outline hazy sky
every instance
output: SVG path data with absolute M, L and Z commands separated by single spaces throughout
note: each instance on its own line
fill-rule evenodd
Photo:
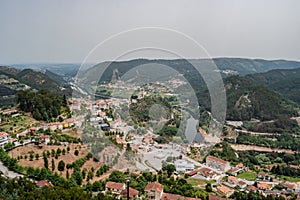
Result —
M 18 0 L 0 0 L 0 63 L 4 63 L 73 62 L 81 62 L 94 46 L 112 35 L 125 30 L 140 27 L 161 27 L 173 29 L 184 33 L 190 36 L 203 46 L 212 57 L 249 57 L 256 58 L 300 60 L 300 0 L 284 0 L 280 1 L 274 0 L 265 1 L 261 0 L 252 0 L 246 1 L 240 0 L 216 1 L 212 0 L 202 1 L 153 0 L 149 1 L 141 0 L 109 0 L 105 1 L 97 0 Z M 101 60 L 110 60 L 116 57 L 111 49 L 102 55 Z M 194 58 L 195 54 L 187 50 L 186 54 Z M 118 47 L 113 45 L 112 49 Z

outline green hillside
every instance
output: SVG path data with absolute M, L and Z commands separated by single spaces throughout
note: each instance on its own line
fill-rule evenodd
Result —
M 269 120 L 278 118 L 280 116 L 293 116 L 297 115 L 297 105 L 290 101 L 271 89 L 264 86 L 255 84 L 248 80 L 242 77 L 237 76 L 233 76 L 225 79 L 225 83 L 227 98 L 227 118 L 233 120 L 249 120 L 252 118 L 263 120 Z
M 46 70 L 45 74 L 41 72 L 35 71 L 31 69 L 27 69 L 21 70 L 10 67 L 4 66 L 0 66 L 0 74 L 2 74 L 8 76 L 9 78 L 13 78 L 19 81 L 19 82 L 27 85 L 34 89 L 46 89 L 52 92 L 54 92 L 58 94 L 62 94 L 71 95 L 72 91 L 69 85 L 58 75 L 53 73 Z
M 296 68 L 298 69 L 282 69 L 272 70 L 268 72 L 248 75 L 247 74 L 246 78 L 254 82 L 263 84 L 271 88 L 297 103 L 300 104 L 300 68 Z

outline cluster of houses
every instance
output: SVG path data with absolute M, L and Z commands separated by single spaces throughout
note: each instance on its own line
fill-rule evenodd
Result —
M 144 197 L 149 200 L 177 200 L 181 199 L 188 200 L 200 200 L 200 198 L 194 198 L 181 196 L 181 195 L 166 193 L 163 190 L 163 185 L 158 182 L 149 182 L 146 186 L 144 190 Z M 109 181 L 108 183 L 107 181 L 105 188 L 105 192 L 117 195 L 118 198 L 126 198 L 128 189 L 124 183 L 120 183 L 114 182 Z M 134 188 L 129 187 L 129 197 L 132 198 L 142 198 L 138 190 L 132 189 Z
M 3 148 L 6 144 L 10 142 L 10 138 L 9 134 L 8 134 L 5 132 L 0 132 L 0 146 Z
M 187 175 L 207 180 L 216 180 L 220 178 L 220 174 L 227 176 L 227 180 L 222 180 L 217 184 L 216 191 L 220 194 L 228 197 L 233 193 L 235 189 L 248 192 L 260 192 L 264 195 L 273 195 L 277 196 L 284 195 L 292 193 L 300 194 L 300 185 L 295 183 L 283 182 L 273 182 L 271 176 L 267 174 L 262 172 L 258 173 L 256 181 L 247 181 L 243 179 L 237 178 L 237 174 L 248 170 L 246 169 L 242 163 L 237 164 L 235 167 L 231 167 L 229 162 L 213 156 L 208 156 L 206 159 L 206 166 L 199 169 L 195 169 L 191 171 L 186 171 Z M 279 185 L 282 189 L 280 190 L 274 189 L 275 185 Z

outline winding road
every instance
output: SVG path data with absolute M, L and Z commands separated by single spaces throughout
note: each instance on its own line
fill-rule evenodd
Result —
M 9 178 L 23 177 L 23 174 L 20 174 L 10 170 L 4 165 L 2 161 L 0 161 L 0 170 L 3 174 L 5 176 Z

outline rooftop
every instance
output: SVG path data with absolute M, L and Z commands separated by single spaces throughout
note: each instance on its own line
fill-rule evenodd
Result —
M 123 189 L 125 185 L 122 183 L 113 182 L 109 181 L 110 182 L 107 182 L 105 187 L 111 189 L 115 189 L 119 190 Z
M 148 191 L 153 190 L 158 192 L 162 192 L 163 191 L 163 187 L 160 183 L 156 182 L 150 182 L 150 184 L 149 182 L 145 188 L 145 191 Z
M 53 187 L 52 183 L 48 180 L 42 180 L 37 182 L 36 181 L 36 185 L 39 187 Z
M 229 188 L 225 186 L 221 185 L 216 188 L 220 191 L 220 192 L 224 194 L 227 194 L 233 191 Z
M 5 132 L 0 132 L 0 137 L 8 136 L 9 135 Z
M 139 191 L 134 189 L 130 187 L 129 188 L 129 197 L 132 198 L 139 195 Z M 127 188 L 125 188 L 125 189 L 121 191 L 120 195 L 123 197 L 127 197 Z
M 205 159 L 210 159 L 223 164 L 227 164 L 230 163 L 222 159 L 212 156 L 209 156 Z

